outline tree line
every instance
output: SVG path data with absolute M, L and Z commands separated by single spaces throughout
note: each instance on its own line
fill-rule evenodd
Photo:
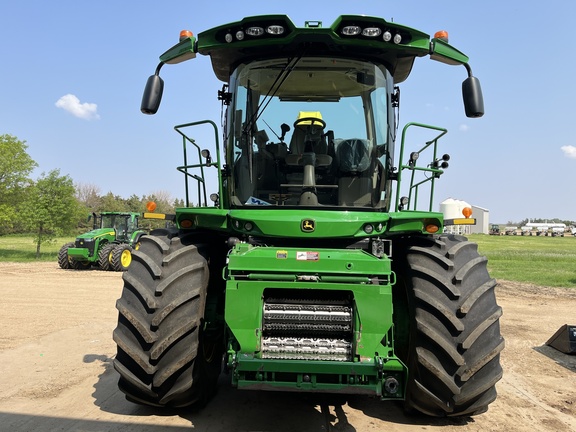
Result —
M 38 165 L 27 152 L 27 143 L 9 134 L 0 135 L 0 221 L 0 235 L 15 234 L 30 234 L 34 236 L 38 256 L 42 244 L 52 241 L 58 236 L 75 235 L 91 228 L 90 215 L 104 211 L 123 212 L 144 212 L 148 201 L 154 201 L 157 205 L 156 213 L 173 213 L 176 207 L 184 206 L 183 200 L 173 199 L 166 191 L 159 191 L 140 197 L 133 195 L 128 198 L 123 198 L 110 192 L 102 194 L 98 185 L 75 183 L 69 175 L 61 175 L 59 168 L 41 174 L 36 181 L 29 178 Z M 151 228 L 157 221 L 147 221 Z

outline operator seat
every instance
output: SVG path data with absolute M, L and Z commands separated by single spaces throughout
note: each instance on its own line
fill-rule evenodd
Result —
M 310 119 L 295 126 L 291 139 L 289 148 L 291 153 L 300 155 L 307 150 L 311 150 L 318 154 L 326 154 L 327 150 L 326 140 L 324 134 L 324 129 L 320 123 L 313 123 Z M 322 121 L 322 116 L 320 112 L 314 112 L 300 111 L 297 120 L 307 118 L 316 118 Z M 312 145 L 312 149 L 306 149 L 306 141 L 310 141 Z
M 326 166 L 330 165 L 332 161 L 332 157 L 327 155 L 328 150 L 328 146 L 326 138 L 327 134 L 324 133 L 323 123 L 305 120 L 294 125 L 294 130 L 290 142 L 289 149 L 289 153 L 286 158 L 286 164 L 292 166 L 305 164 L 302 158 L 303 153 L 314 153 L 316 156 L 316 166 Z M 300 111 L 296 121 L 307 118 L 323 120 L 320 112 Z
M 370 154 L 370 144 L 368 140 L 362 139 L 346 139 L 340 140 L 336 143 L 336 159 L 339 173 L 338 186 L 338 205 L 343 206 L 369 206 L 371 203 L 371 195 L 374 187 L 372 173 L 370 169 L 371 165 Z

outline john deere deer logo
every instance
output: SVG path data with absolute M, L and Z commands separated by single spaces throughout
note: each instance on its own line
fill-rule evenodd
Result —
M 313 232 L 315 229 L 315 224 L 314 220 L 309 219 L 305 219 L 301 221 L 301 230 L 304 232 Z

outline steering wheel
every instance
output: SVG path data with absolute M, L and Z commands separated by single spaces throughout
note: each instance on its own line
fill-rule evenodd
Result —
M 316 133 L 318 128 L 323 129 L 326 127 L 326 122 L 321 119 L 314 117 L 304 117 L 296 120 L 293 125 L 295 129 L 297 126 L 302 126 L 302 123 L 306 122 L 310 122 L 311 123 L 304 126 L 308 126 L 310 133 L 314 134 Z M 319 124 L 319 126 L 315 127 L 314 126 L 315 122 Z

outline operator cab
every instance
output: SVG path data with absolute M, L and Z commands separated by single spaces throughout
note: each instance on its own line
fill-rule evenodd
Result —
M 391 105 L 392 79 L 384 66 L 361 60 L 330 57 L 304 57 L 296 59 L 268 59 L 239 65 L 231 77 L 230 86 L 233 97 L 228 111 L 227 164 L 231 169 L 229 191 L 231 205 L 235 207 L 258 206 L 270 208 L 295 206 L 373 208 L 385 209 L 389 206 L 390 182 L 386 177 L 384 167 L 391 166 L 394 119 Z

